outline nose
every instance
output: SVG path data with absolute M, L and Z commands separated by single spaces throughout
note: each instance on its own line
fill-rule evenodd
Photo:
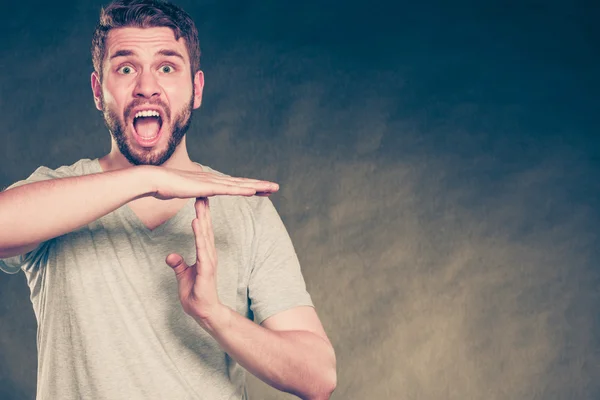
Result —
M 150 71 L 144 71 L 139 75 L 135 89 L 134 97 L 151 98 L 160 95 L 160 87 L 154 74 Z

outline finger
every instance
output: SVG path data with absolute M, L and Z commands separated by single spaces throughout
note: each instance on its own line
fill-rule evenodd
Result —
M 218 195 L 243 196 L 248 197 L 256 195 L 263 196 L 267 196 L 277 191 L 268 188 L 266 189 L 257 190 L 256 188 L 224 185 L 217 186 L 211 186 L 210 188 L 206 188 L 206 187 L 202 189 L 202 197 L 210 197 Z
M 201 226 L 200 220 L 197 218 L 193 220 L 192 225 L 194 231 L 197 254 L 197 260 L 199 267 L 197 270 L 197 275 L 203 275 L 207 274 L 212 275 L 213 271 L 213 265 L 209 253 L 207 242 L 205 235 Z
M 232 185 L 248 185 L 250 186 L 255 185 L 278 186 L 277 183 L 271 181 L 255 179 L 238 177 L 223 176 L 209 173 L 205 173 L 200 175 L 196 174 L 190 177 L 200 178 L 198 179 L 205 182 L 210 182 L 227 184 Z
M 269 192 L 271 193 L 279 191 L 279 185 L 269 182 L 250 183 L 244 182 L 234 183 L 236 182 L 214 182 L 215 185 L 222 185 L 228 187 L 243 188 L 248 189 L 252 189 L 256 192 Z
M 197 197 L 194 204 L 195 214 L 196 212 L 196 218 L 200 219 L 201 213 L 202 202 L 205 197 Z
M 205 185 L 201 188 L 201 192 L 203 197 L 219 195 L 246 196 L 252 196 L 256 194 L 256 189 L 251 187 L 237 186 L 221 184 L 213 183 L 214 184 Z
M 210 210 L 210 202 L 208 198 L 205 198 L 205 214 L 207 229 L 208 244 L 212 254 L 212 258 L 215 266 L 217 265 L 217 254 L 216 250 L 214 234 L 214 230 L 212 222 L 212 216 Z
M 199 218 L 195 218 L 192 222 L 192 227 L 195 237 L 195 242 L 197 257 L 197 262 L 202 262 L 205 258 L 205 242 L 203 237 L 202 230 L 199 225 L 200 221 Z
M 226 177 L 212 174 L 213 175 L 204 180 L 214 183 L 227 185 L 231 186 L 235 186 L 248 187 L 254 188 L 258 191 L 279 191 L 279 186 L 277 183 L 269 181 L 252 179 L 246 178 L 230 177 Z
M 209 173 L 207 173 L 207 177 L 208 176 L 216 181 L 227 182 L 236 183 L 234 184 L 243 183 L 247 183 L 251 184 L 256 183 L 260 184 L 264 183 L 269 184 L 276 184 L 275 182 L 259 179 L 240 177 L 227 176 Z
M 226 182 L 226 184 L 230 184 L 232 185 L 246 187 L 250 187 L 254 188 L 258 191 L 278 191 L 280 186 L 276 183 L 268 181 L 247 181 L 243 180 L 239 181 L 234 180 Z
M 178 279 L 182 276 L 182 274 L 189 266 L 185 262 L 181 255 L 175 253 L 171 253 L 166 257 L 166 261 L 167 265 L 173 269 Z
M 205 243 L 207 251 L 207 255 L 211 262 L 214 268 L 216 268 L 216 261 L 217 263 L 213 229 L 212 226 L 212 219 L 210 213 L 210 209 L 209 202 L 208 198 L 199 198 L 196 203 L 198 208 L 197 211 L 197 215 L 200 222 L 200 227 L 205 240 Z
M 195 202 L 194 205 L 196 213 L 196 217 L 201 221 L 205 218 L 204 215 L 206 204 L 207 197 L 197 197 Z

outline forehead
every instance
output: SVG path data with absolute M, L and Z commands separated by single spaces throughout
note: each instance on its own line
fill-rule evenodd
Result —
M 111 55 L 121 50 L 130 50 L 135 54 L 139 56 L 155 55 L 158 50 L 170 49 L 179 51 L 184 57 L 187 63 L 189 59 L 184 37 L 181 37 L 176 41 L 174 31 L 168 27 L 155 27 L 147 28 L 125 27 L 123 28 L 116 28 L 109 31 L 106 42 L 106 51 L 105 58 L 110 59 Z

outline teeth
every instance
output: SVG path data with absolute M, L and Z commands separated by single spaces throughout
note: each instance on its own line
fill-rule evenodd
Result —
M 160 115 L 157 111 L 153 110 L 147 110 L 145 111 L 140 111 L 136 113 L 134 118 L 145 117 L 160 117 Z

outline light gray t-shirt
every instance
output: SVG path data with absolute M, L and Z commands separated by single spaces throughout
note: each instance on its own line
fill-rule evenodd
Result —
M 80 229 L 43 243 L 36 249 L 24 255 L 0 260 L 0 268 L 9 274 L 24 270 L 31 293 L 31 299 L 38 324 L 37 340 L 38 360 L 37 400 L 191 399 L 206 400 L 246 399 L 245 371 L 222 350 L 214 339 L 183 311 L 178 298 L 177 282 L 173 271 L 164 261 L 169 252 L 181 254 L 188 264 L 193 264 L 196 255 L 191 221 L 195 218 L 193 198 L 174 217 L 153 230 L 149 230 L 127 204 Z M 211 214 L 218 257 L 217 284 L 221 302 L 258 323 L 279 312 L 298 306 L 312 306 L 290 237 L 268 198 L 218 196 L 210 198 Z M 74 164 L 54 169 L 39 167 L 27 180 L 18 182 L 11 187 L 37 181 L 103 172 L 98 160 L 82 159 Z

